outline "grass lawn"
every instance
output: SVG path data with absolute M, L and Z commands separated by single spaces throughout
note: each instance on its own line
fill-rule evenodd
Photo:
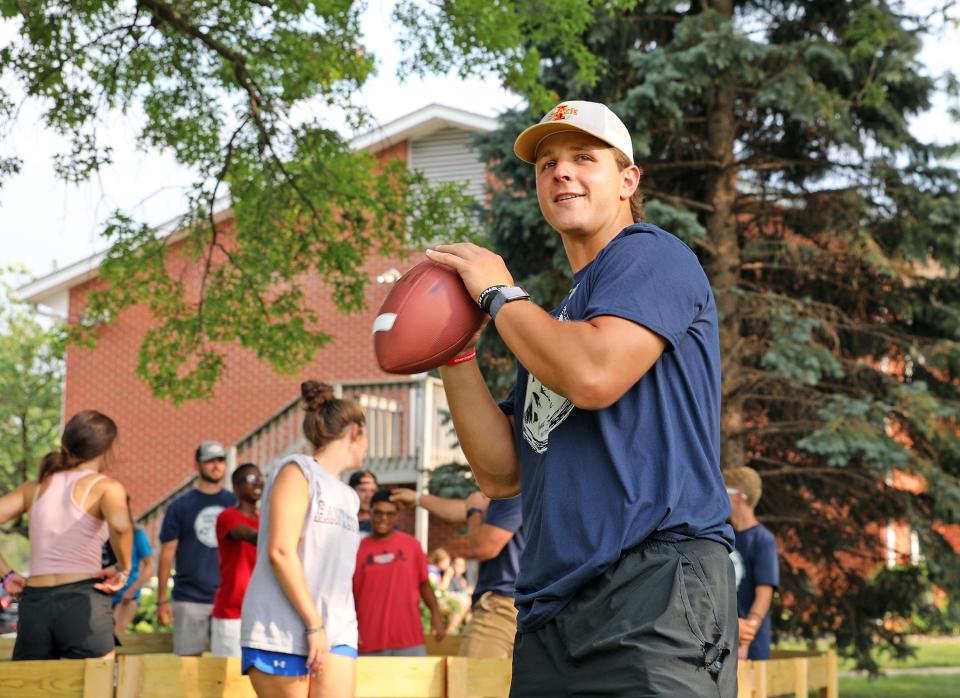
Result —
M 873 680 L 860 677 L 840 677 L 839 682 L 839 698 L 944 698 L 957 695 L 960 676 L 926 676 L 910 675 L 878 678 Z
M 955 666 L 960 666 L 960 637 L 950 641 L 942 640 L 931 642 L 919 641 L 912 643 L 916 650 L 916 654 L 912 657 L 901 661 L 893 661 L 887 654 L 880 654 L 877 659 L 881 669 L 901 669 Z M 801 642 L 782 642 L 777 646 L 782 649 L 806 649 L 806 645 Z M 853 662 L 845 659 L 840 659 L 840 671 L 848 671 L 853 670 Z M 828 643 L 819 643 L 817 647 L 828 648 Z M 960 677 L 954 678 L 960 683 Z

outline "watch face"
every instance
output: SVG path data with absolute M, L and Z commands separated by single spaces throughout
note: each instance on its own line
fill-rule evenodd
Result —
M 530 295 L 520 287 L 513 286 L 500 289 L 500 292 L 504 295 L 507 300 L 512 300 L 520 298 L 526 298 Z

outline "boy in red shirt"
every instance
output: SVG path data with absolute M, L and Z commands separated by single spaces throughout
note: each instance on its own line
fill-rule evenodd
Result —
M 251 462 L 240 465 L 232 474 L 232 484 L 239 504 L 222 511 L 217 518 L 216 525 L 221 583 L 216 592 L 212 613 L 211 636 L 211 653 L 217 657 L 241 656 L 240 633 L 242 601 L 256 561 L 259 515 L 256 507 L 263 490 L 263 478 L 257 466 Z
M 437 640 L 443 639 L 445 627 L 433 589 L 428 579 L 426 557 L 416 538 L 395 529 L 398 506 L 390 500 L 389 490 L 379 490 L 371 500 L 372 533 L 360 542 L 353 582 L 359 633 L 359 654 L 364 655 L 397 656 L 422 656 L 426 654 L 419 610 L 419 598 L 424 601 L 431 613 L 431 625 Z

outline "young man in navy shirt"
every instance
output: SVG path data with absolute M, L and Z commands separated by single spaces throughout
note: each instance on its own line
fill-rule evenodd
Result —
M 451 523 L 466 524 L 467 557 L 480 561 L 478 579 L 472 598 L 471 619 L 463 630 L 459 652 L 461 656 L 481 658 L 512 658 L 517 624 L 517 613 L 514 601 L 515 583 L 519 568 L 519 558 L 525 543 L 522 527 L 521 497 L 491 500 L 481 492 L 474 492 L 465 499 L 444 498 L 427 493 L 418 496 L 413 489 L 395 488 L 390 499 L 407 507 L 420 506 L 439 518 Z
M 779 567 L 777 543 L 773 533 L 759 522 L 754 513 L 762 494 L 762 482 L 757 472 L 748 467 L 726 469 L 723 474 L 731 506 L 730 519 L 736 534 L 736 550 L 732 555 L 737 575 L 737 599 L 740 640 L 740 659 L 770 659 L 772 624 L 769 613 L 774 592 L 779 586 Z
M 476 362 L 465 359 L 440 369 L 459 441 L 484 493 L 496 499 L 521 493 L 526 544 L 515 589 L 519 613 L 511 696 L 640 695 L 732 697 L 736 695 L 737 623 L 729 505 L 719 467 L 720 365 L 717 313 L 710 285 L 694 253 L 673 235 L 642 221 L 639 178 L 629 131 L 605 105 L 588 102 L 564 102 L 518 136 L 515 154 L 535 167 L 537 196 L 544 218 L 560 236 L 573 273 L 572 289 L 561 305 L 548 314 L 528 299 L 498 255 L 467 242 L 428 249 L 429 258 L 455 268 L 519 362 L 515 392 L 498 407 L 487 389 Z
M 226 469 L 226 451 L 220 442 L 210 440 L 201 443 L 195 451 L 195 465 L 198 475 L 196 486 L 173 500 L 166 510 L 159 535 L 161 546 L 159 555 L 157 605 L 158 621 L 165 626 L 173 622 L 173 647 L 176 655 L 197 656 L 210 649 L 211 616 L 215 594 L 220 582 L 216 521 L 221 511 L 237 503 L 234 494 L 224 488 Z M 167 585 L 173 567 L 175 571 L 171 603 L 167 597 Z

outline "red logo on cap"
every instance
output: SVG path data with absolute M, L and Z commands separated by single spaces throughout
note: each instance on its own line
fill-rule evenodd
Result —
M 566 120 L 568 116 L 576 115 L 578 113 L 578 109 L 562 104 L 555 108 L 555 111 L 548 118 L 549 121 L 557 121 Z

